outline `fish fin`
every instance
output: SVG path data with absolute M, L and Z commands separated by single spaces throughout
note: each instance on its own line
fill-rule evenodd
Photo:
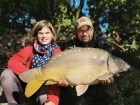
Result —
M 33 79 L 35 74 L 37 73 L 35 72 L 39 69 L 37 68 L 33 68 L 35 69 L 31 69 L 27 71 L 26 71 L 19 75 L 19 77 L 23 82 L 27 83 L 32 79 Z
M 90 85 L 77 85 L 76 88 L 77 96 L 80 96 L 85 93 L 89 86 Z
M 109 78 L 113 77 L 113 74 L 106 74 L 98 78 L 98 80 L 105 80 Z
M 94 85 L 99 83 L 99 79 L 97 79 L 90 84 L 93 85 Z
M 30 80 L 25 89 L 25 96 L 28 97 L 32 96 L 39 88 L 43 85 L 44 81 L 42 81 L 36 78 L 35 78 L 31 80 Z
M 56 81 L 55 81 L 50 80 L 46 81 L 45 85 L 53 85 L 59 83 Z

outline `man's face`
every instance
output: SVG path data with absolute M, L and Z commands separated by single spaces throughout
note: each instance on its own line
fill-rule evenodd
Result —
M 86 25 L 83 26 L 82 26 L 78 29 L 77 30 L 77 34 L 78 38 L 81 42 L 85 44 L 89 43 L 92 39 L 93 38 L 94 28 L 90 26 Z

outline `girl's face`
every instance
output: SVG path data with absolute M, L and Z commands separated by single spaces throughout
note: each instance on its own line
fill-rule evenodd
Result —
M 43 27 L 39 32 L 38 30 L 37 37 L 38 41 L 41 45 L 45 45 L 50 44 L 52 39 L 53 35 L 50 29 L 46 26 L 47 27 Z

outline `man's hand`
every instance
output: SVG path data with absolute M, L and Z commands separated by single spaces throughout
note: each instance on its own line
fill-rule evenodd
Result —
M 121 76 L 119 74 L 115 74 L 114 76 L 106 80 L 104 80 L 100 81 L 101 84 L 106 85 L 113 83 L 114 83 L 114 78 Z M 67 87 L 69 85 L 67 81 L 65 80 L 60 80 L 58 83 L 59 86 L 62 86 Z
M 114 76 L 106 80 L 103 80 L 99 82 L 103 85 L 107 85 L 113 83 L 114 83 L 114 78 L 121 76 L 119 74 L 115 74 Z
M 58 85 L 66 87 L 68 86 L 68 82 L 65 80 L 60 80 L 58 83 Z

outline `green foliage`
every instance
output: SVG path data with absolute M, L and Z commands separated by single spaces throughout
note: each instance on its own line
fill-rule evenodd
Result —
M 135 70 L 133 71 L 129 74 L 127 75 L 117 83 L 118 87 L 118 95 L 116 100 L 115 100 L 118 105 L 139 105 L 140 103 L 139 96 L 140 98 L 140 87 L 139 89 L 140 85 L 140 75 L 139 77 L 140 71 L 137 71 Z
M 140 1 L 138 0 L 130 1 L 132 0 L 97 0 L 93 6 L 91 4 L 91 11 L 96 11 L 93 13 L 91 13 L 91 18 L 92 16 L 95 21 L 95 25 L 98 25 L 98 23 L 97 19 L 101 16 L 107 13 L 110 15 L 103 21 L 105 22 L 109 22 L 110 24 L 109 33 L 107 37 L 110 39 L 115 41 L 115 45 L 119 44 L 120 48 L 121 48 L 122 45 L 124 51 L 128 51 L 130 52 L 138 50 L 140 48 L 139 44 L 140 45 L 139 41 L 140 37 L 140 23 L 139 25 L 140 19 Z M 114 31 L 118 33 L 120 39 L 121 40 L 117 41 L 117 35 L 115 38 L 113 33 Z
M 1 24 L 2 24 L 0 28 L 1 32 L 1 33 L 5 33 L 5 29 L 18 29 L 20 33 L 21 32 L 25 32 L 24 29 L 26 27 L 32 28 L 33 24 L 32 24 L 30 19 L 32 18 L 36 20 L 47 19 L 52 22 L 55 27 L 57 31 L 57 34 L 59 34 L 59 40 L 68 39 L 75 37 L 73 29 L 74 31 L 76 21 L 82 14 L 81 10 L 83 5 L 83 0 L 81 0 L 81 4 L 80 5 L 77 9 L 73 7 L 70 7 L 70 3 L 69 0 L 46 0 L 48 1 L 40 0 L 34 0 L 34 2 L 31 0 L 25 1 L 27 0 L 22 0 L 18 1 L 14 0 L 11 0 L 7 2 L 7 0 L 1 0 L 0 3 L 0 16 Z M 98 26 L 99 24 L 99 20 L 98 22 L 99 17 L 103 16 L 108 13 L 108 17 L 104 19 L 103 23 L 105 22 L 109 22 L 110 26 L 108 31 L 107 38 L 114 40 L 113 43 L 108 42 L 110 46 L 113 46 L 121 48 L 120 50 L 132 52 L 138 50 L 140 47 L 140 40 L 139 42 L 140 36 L 140 23 L 139 25 L 140 19 L 140 1 L 138 0 L 130 1 L 132 0 L 94 0 L 94 2 L 91 0 L 89 3 L 90 15 L 89 17 L 93 20 L 96 32 L 99 33 L 101 32 Z M 112 33 L 114 32 L 114 31 L 118 33 L 119 35 L 120 40 L 118 42 Z M 22 24 L 16 22 L 20 17 L 22 20 Z M 27 12 L 29 15 L 28 19 L 25 16 Z M 10 23 L 9 20 L 13 20 Z
M 32 28 L 35 22 L 43 19 L 48 19 L 55 27 L 56 31 L 58 35 L 58 41 L 65 40 L 69 40 L 74 38 L 75 36 L 74 30 L 76 21 L 79 17 L 83 15 L 81 10 L 83 6 L 83 0 L 81 0 L 80 6 L 78 8 L 70 7 L 70 0 L 0 0 L 0 61 L 1 69 L 5 68 L 7 61 L 12 54 L 16 52 L 22 47 L 26 45 L 26 42 L 30 41 L 30 39 L 24 28 Z M 101 31 L 99 27 L 99 23 L 98 19 L 108 13 L 108 17 L 105 18 L 102 23 L 106 22 L 110 24 L 109 30 L 108 31 L 103 39 L 103 43 L 107 44 L 111 50 L 114 50 L 120 53 L 130 54 L 131 55 L 123 58 L 127 59 L 133 65 L 139 69 L 140 55 L 140 0 L 90 0 L 89 4 L 89 16 L 92 20 L 94 24 L 95 32 L 102 36 Z M 121 81 L 118 85 L 119 89 L 118 96 L 116 100 L 117 105 L 139 105 L 140 101 L 139 100 L 140 95 L 139 94 L 140 90 L 139 85 L 140 84 L 138 78 L 140 73 L 138 72 L 136 76 L 134 75 L 130 78 L 127 78 L 128 80 Z M 19 18 L 21 18 L 22 24 L 18 23 Z M 29 14 L 29 18 L 26 18 L 25 15 L 27 13 Z M 133 79 L 132 77 L 137 77 Z

